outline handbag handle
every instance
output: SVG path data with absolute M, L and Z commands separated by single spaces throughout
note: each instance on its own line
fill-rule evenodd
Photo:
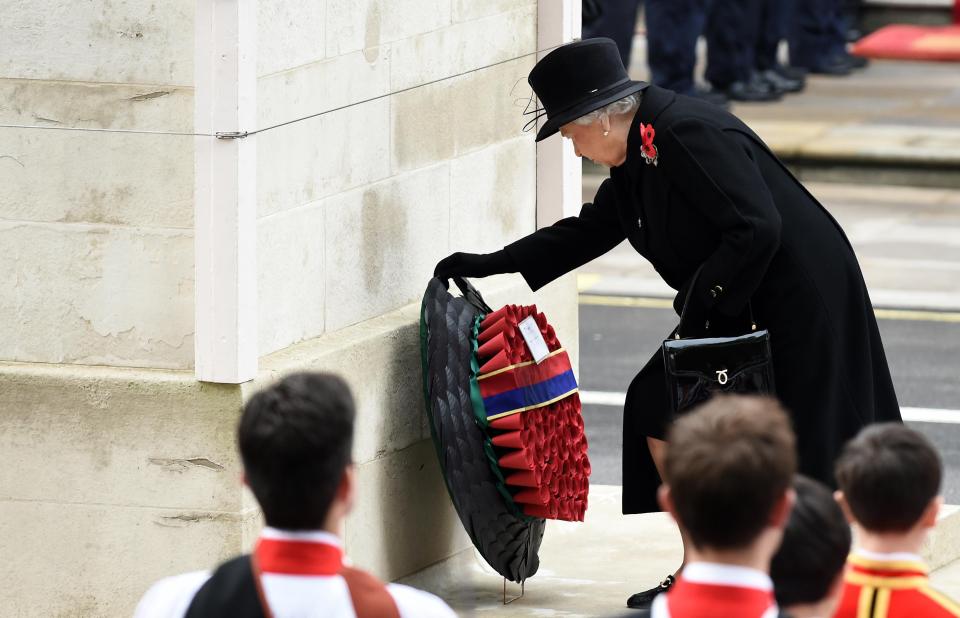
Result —
M 696 282 L 703 269 L 705 264 L 703 262 L 695 272 L 690 282 L 684 302 L 681 310 L 680 321 L 675 331 L 674 338 L 678 340 L 682 338 L 681 333 L 687 313 L 687 309 L 694 289 L 696 286 Z M 756 331 L 757 327 L 752 308 L 752 301 L 748 301 L 748 307 L 751 331 Z M 709 321 L 707 321 L 707 327 L 709 327 Z
M 453 281 L 460 290 L 463 297 L 470 303 L 479 310 L 485 313 L 490 313 L 494 310 L 485 302 L 480 293 L 467 279 L 458 276 L 453 278 Z

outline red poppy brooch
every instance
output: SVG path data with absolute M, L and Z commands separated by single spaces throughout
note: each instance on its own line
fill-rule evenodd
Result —
M 655 167 L 658 163 L 658 153 L 657 148 L 654 144 L 655 131 L 652 124 L 645 124 L 640 122 L 640 131 L 642 143 L 641 148 L 641 153 L 644 160 L 648 165 L 652 163 Z

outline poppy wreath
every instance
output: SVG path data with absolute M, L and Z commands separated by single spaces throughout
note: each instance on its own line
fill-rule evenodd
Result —
M 540 564 L 538 555 L 546 518 L 582 520 L 587 504 L 589 462 L 576 384 L 568 358 L 546 318 L 533 307 L 505 306 L 494 313 L 468 281 L 455 279 L 464 296 L 451 295 L 445 282 L 435 278 L 428 284 L 421 309 L 421 354 L 427 417 L 445 483 L 461 522 L 481 555 L 501 576 L 519 583 L 535 574 Z M 519 322 L 532 315 L 550 353 L 536 364 L 519 331 Z

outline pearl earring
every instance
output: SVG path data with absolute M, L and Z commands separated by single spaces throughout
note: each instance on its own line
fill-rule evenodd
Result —
M 604 135 L 605 137 L 609 135 L 609 131 L 607 130 L 606 129 L 603 133 L 603 137 Z

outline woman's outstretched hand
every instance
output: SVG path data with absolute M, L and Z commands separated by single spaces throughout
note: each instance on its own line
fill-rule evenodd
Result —
M 456 252 L 438 262 L 434 271 L 434 276 L 443 279 L 448 279 L 452 277 L 474 277 L 479 278 L 502 273 L 515 272 L 512 260 L 506 252 L 502 250 L 493 253 L 485 254 L 479 254 Z

